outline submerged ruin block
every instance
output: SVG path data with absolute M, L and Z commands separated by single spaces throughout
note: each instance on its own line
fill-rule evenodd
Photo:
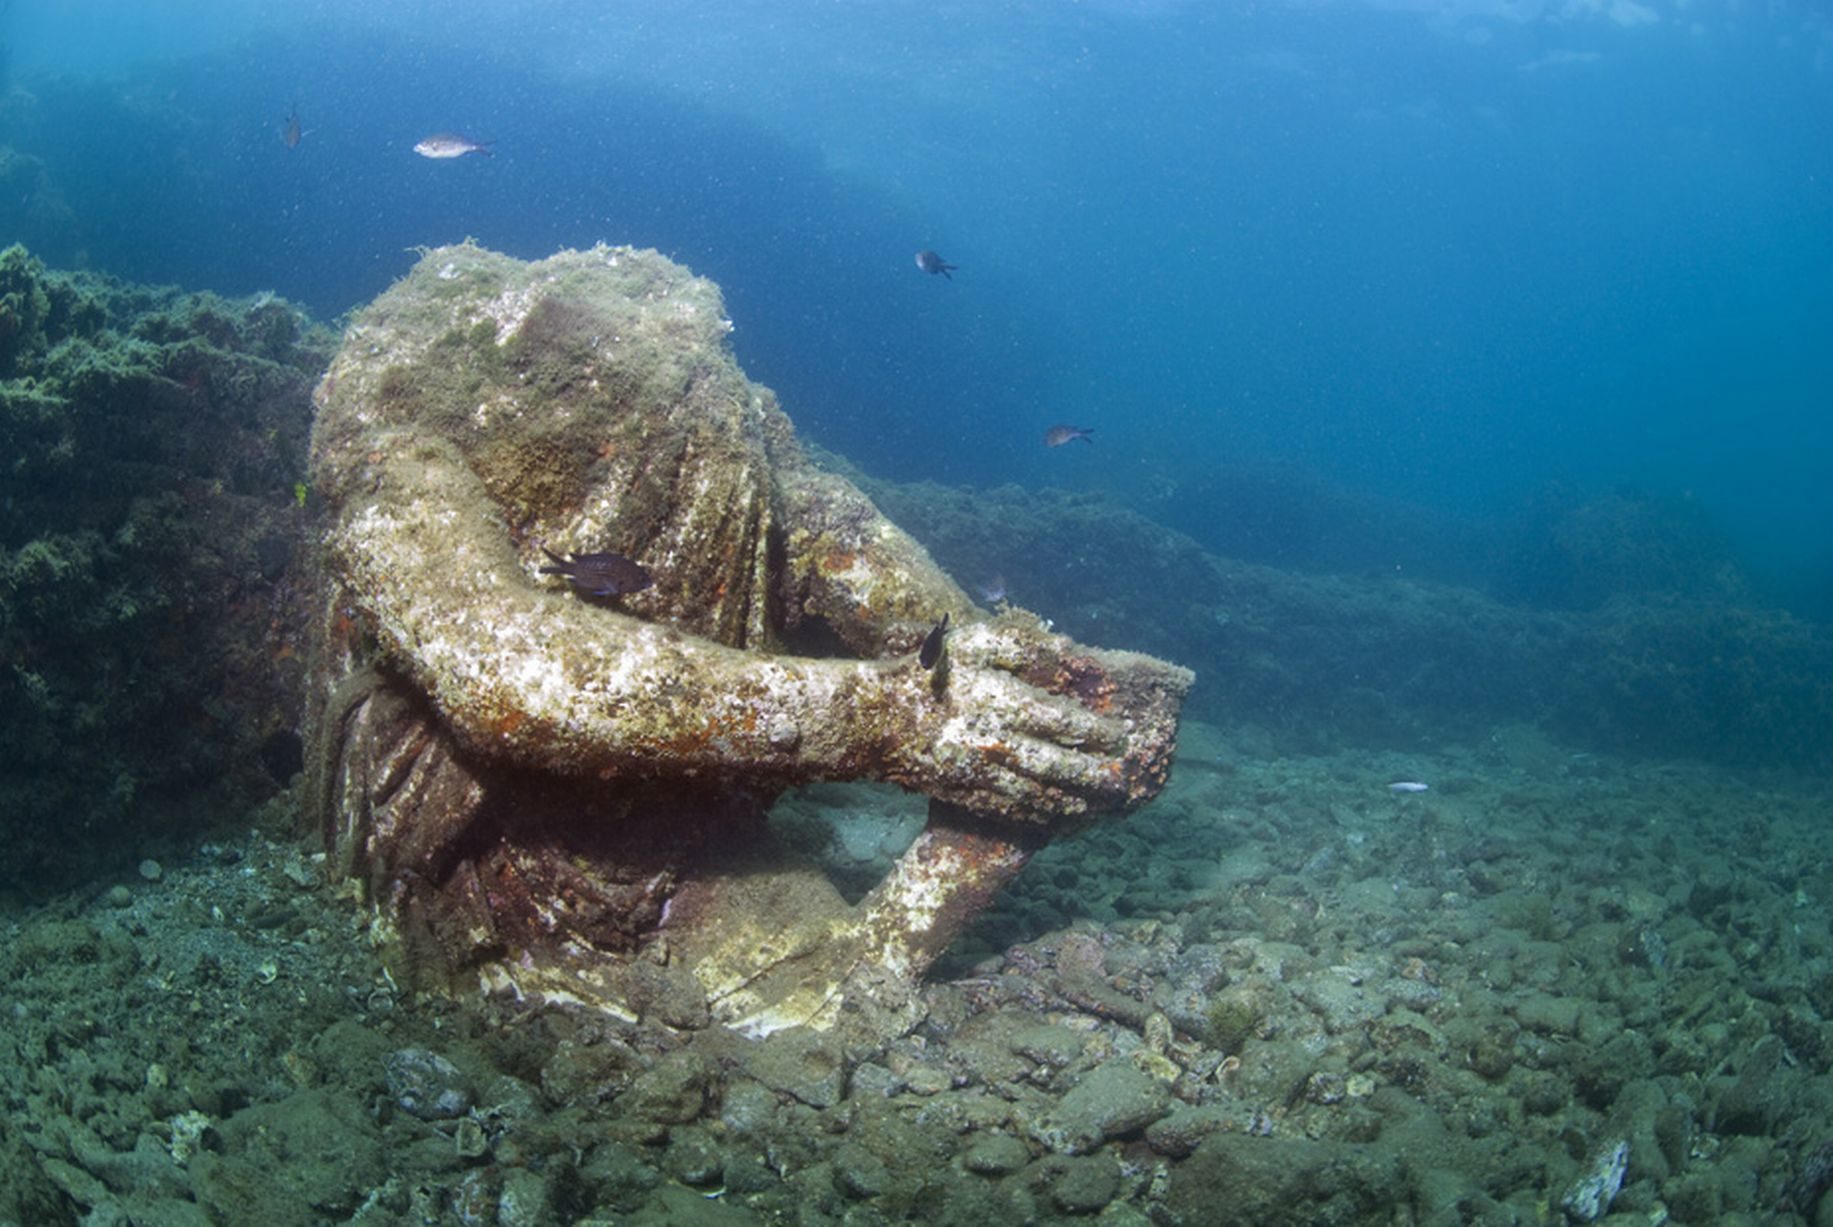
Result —
M 528 264 L 468 245 L 438 249 L 355 319 L 319 391 L 311 479 L 325 514 L 308 798 L 340 871 L 357 882 L 400 972 L 699 1026 L 709 1019 L 758 1031 L 849 1019 L 878 1032 L 909 1024 L 913 988 L 927 966 L 1043 842 L 1094 817 L 1133 809 L 1163 787 L 1189 672 L 1145 656 L 1080 647 L 1018 610 L 990 619 L 851 483 L 812 464 L 771 394 L 743 377 L 725 340 L 730 329 L 717 288 L 657 254 L 604 246 Z M 823 778 L 888 780 L 931 797 L 929 826 L 858 906 L 766 838 L 762 817 L 784 787 Z M 614 554 L 597 571 L 651 580 L 618 594 L 568 582 L 551 561 Z

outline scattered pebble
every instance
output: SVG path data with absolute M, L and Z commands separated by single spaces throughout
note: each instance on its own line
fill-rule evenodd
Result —
M 403 1110 L 423 1120 L 448 1120 L 462 1116 L 473 1104 L 472 1094 L 461 1072 L 447 1059 L 424 1048 L 404 1048 L 389 1054 L 385 1062 L 386 1080 L 390 1095 Z
M 488 1138 L 481 1124 L 474 1117 L 465 1117 L 459 1120 L 454 1136 L 455 1150 L 459 1157 L 467 1159 L 479 1158 L 486 1154 L 490 1148 Z
M 1005 1221 L 1016 1192 L 1036 1222 L 1205 1223 L 1226 1203 L 1240 1222 L 1319 1222 L 1339 1205 L 1399 1205 L 1395 1155 L 1434 1137 L 1429 1200 L 1493 1222 L 1756 1221 L 1785 1203 L 1810 1223 L 1829 1183 L 1832 1128 L 1807 1097 L 1827 1056 L 1792 1063 L 1777 1040 L 1751 1047 L 1748 1019 L 1815 1051 L 1815 998 L 1782 993 L 1791 945 L 1749 950 L 1720 923 L 1733 905 L 1824 950 L 1833 924 L 1798 899 L 1829 895 L 1820 877 L 1764 868 L 1809 864 L 1823 837 L 1825 790 L 1761 786 L 1680 764 L 1648 769 L 1605 757 L 1581 787 L 1610 795 L 1619 821 L 1602 833 L 1572 820 L 1564 777 L 1521 784 L 1523 803 L 1449 755 L 1444 779 L 1473 782 L 1396 824 L 1367 799 L 1371 759 L 1349 752 L 1298 762 L 1231 755 L 1233 774 L 1187 773 L 1148 811 L 1047 848 L 926 986 L 929 1022 L 879 1046 L 789 1030 L 759 1043 L 720 1032 L 396 989 L 303 846 L 249 838 L 196 858 L 159 890 L 113 884 L 92 901 L 21 916 L 0 948 L 0 982 L 10 985 L 0 1089 L 42 1135 L 73 1139 L 30 1178 L 96 1222 L 123 1217 L 115 1180 L 136 1144 L 88 1121 L 140 1119 L 169 1154 L 145 1214 L 279 1222 L 290 1189 L 352 1217 L 379 1188 L 412 1189 L 432 1218 L 519 1225 L 554 1221 L 560 1203 L 602 1221 L 687 1221 L 716 1208 L 760 1221 L 903 1221 L 919 1188 L 961 1198 L 958 1221 Z M 836 840 L 836 868 L 875 857 L 902 813 L 864 793 L 830 793 L 831 808 L 868 816 Z M 1747 862 L 1727 863 L 1710 827 L 1671 820 L 1695 805 L 1728 821 L 1761 814 Z M 1662 1063 L 1671 1051 L 1724 1077 L 1683 1087 Z M 1786 1103 L 1802 1104 L 1783 1144 L 1749 1147 Z M 1659 988 L 1674 1013 L 1629 1027 L 1631 1003 Z M 1198 723 L 1185 730 L 1198 754 L 1216 732 Z M 0 1223 L 21 1219 L 0 1181 Z M 1745 983 L 1725 978 L 1733 960 L 1748 960 Z M 376 1208 L 408 1214 L 407 1193 Z M 1375 1209 L 1344 1224 L 1387 1223 Z M 1609 863 L 1601 880 L 1573 866 Z

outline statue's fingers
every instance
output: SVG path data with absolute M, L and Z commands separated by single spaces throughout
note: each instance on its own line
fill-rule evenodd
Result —
M 1018 725 L 1023 734 L 1060 746 L 1097 753 L 1119 753 L 1124 749 L 1126 738 L 1124 726 L 1120 721 L 1098 716 L 1077 704 L 1063 700 L 1043 700 L 1027 704 Z
M 1000 772 L 1016 778 L 1033 791 L 1039 786 L 1080 796 L 1100 794 L 1108 791 L 1117 765 L 1114 759 L 1073 749 L 1048 741 L 1021 737 L 1001 744 L 988 755 Z

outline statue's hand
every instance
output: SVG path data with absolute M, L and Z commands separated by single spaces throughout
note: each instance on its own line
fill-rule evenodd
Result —
M 1192 677 L 1185 671 L 1142 656 L 1085 649 L 1064 638 L 1024 625 L 981 623 L 959 628 L 950 635 L 944 662 L 936 675 L 911 664 L 888 676 L 902 704 L 915 715 L 913 736 L 891 751 L 898 782 L 977 812 L 1027 822 L 1125 809 L 1151 797 L 1162 786 L 1174 746 L 1177 707 Z

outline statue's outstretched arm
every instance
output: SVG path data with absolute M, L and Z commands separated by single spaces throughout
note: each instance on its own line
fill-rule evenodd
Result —
M 1028 822 L 1120 808 L 1155 790 L 1167 768 L 1178 700 L 1190 681 L 1186 672 L 1139 655 L 1086 651 L 1030 626 L 980 623 L 951 634 L 945 660 L 933 670 L 911 655 L 883 661 L 797 658 L 735 650 L 579 597 L 517 553 L 481 482 L 450 444 L 405 433 L 379 438 L 364 472 L 352 475 L 327 543 L 344 583 L 373 626 L 384 659 L 412 676 L 468 749 L 575 774 L 612 777 L 726 774 L 788 783 L 819 778 L 884 778 L 980 813 Z

